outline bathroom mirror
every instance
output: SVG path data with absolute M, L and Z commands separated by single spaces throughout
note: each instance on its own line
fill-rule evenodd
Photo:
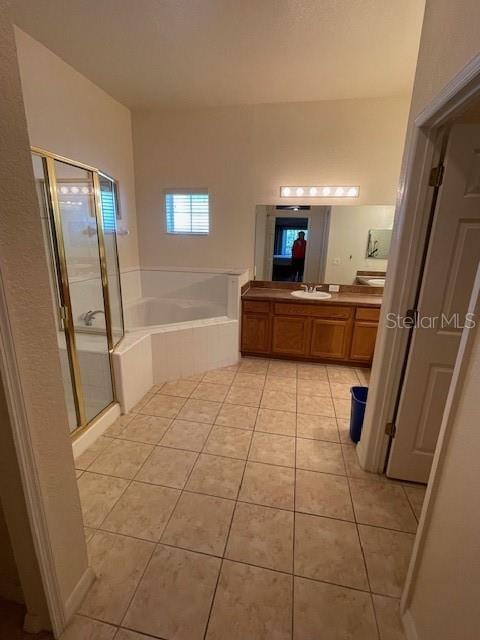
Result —
M 392 229 L 370 229 L 368 235 L 368 240 L 366 257 L 370 259 L 381 260 L 387 260 L 389 253 L 392 233 Z
M 255 279 L 262 280 L 346 284 L 374 284 L 382 287 L 387 268 L 394 213 L 394 206 L 298 206 L 290 205 L 256 205 L 255 253 Z

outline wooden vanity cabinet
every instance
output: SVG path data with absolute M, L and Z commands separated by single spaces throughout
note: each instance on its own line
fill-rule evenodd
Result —
M 310 305 L 300 303 L 242 300 L 242 327 L 241 348 L 242 354 L 263 355 L 309 360 L 369 365 L 373 357 L 379 316 L 379 308 L 344 305 Z

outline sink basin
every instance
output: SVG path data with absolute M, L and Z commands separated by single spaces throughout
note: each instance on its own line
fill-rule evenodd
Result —
M 308 292 L 304 290 L 296 290 L 292 292 L 291 291 L 291 295 L 295 297 L 307 299 L 328 299 L 332 297 L 330 293 L 324 292 L 322 291 Z

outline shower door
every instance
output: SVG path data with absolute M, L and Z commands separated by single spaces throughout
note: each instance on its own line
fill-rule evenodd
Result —
M 115 227 L 116 196 L 113 181 L 92 168 L 78 165 L 41 151 L 42 156 L 45 208 L 48 212 L 50 247 L 54 265 L 52 269 L 52 289 L 58 305 L 58 320 L 59 342 L 70 430 L 75 431 L 87 425 L 115 400 L 111 355 L 114 345 L 123 335 L 123 322 Z M 39 172 L 39 158 L 34 153 L 34 168 L 37 179 Z M 102 216 L 102 202 L 106 214 Z

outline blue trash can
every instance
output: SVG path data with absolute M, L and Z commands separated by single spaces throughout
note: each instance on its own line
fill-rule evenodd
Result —
M 368 387 L 358 386 L 354 386 L 350 388 L 352 397 L 351 406 L 350 431 L 351 440 L 355 443 L 359 442 L 361 435 L 368 392 Z

